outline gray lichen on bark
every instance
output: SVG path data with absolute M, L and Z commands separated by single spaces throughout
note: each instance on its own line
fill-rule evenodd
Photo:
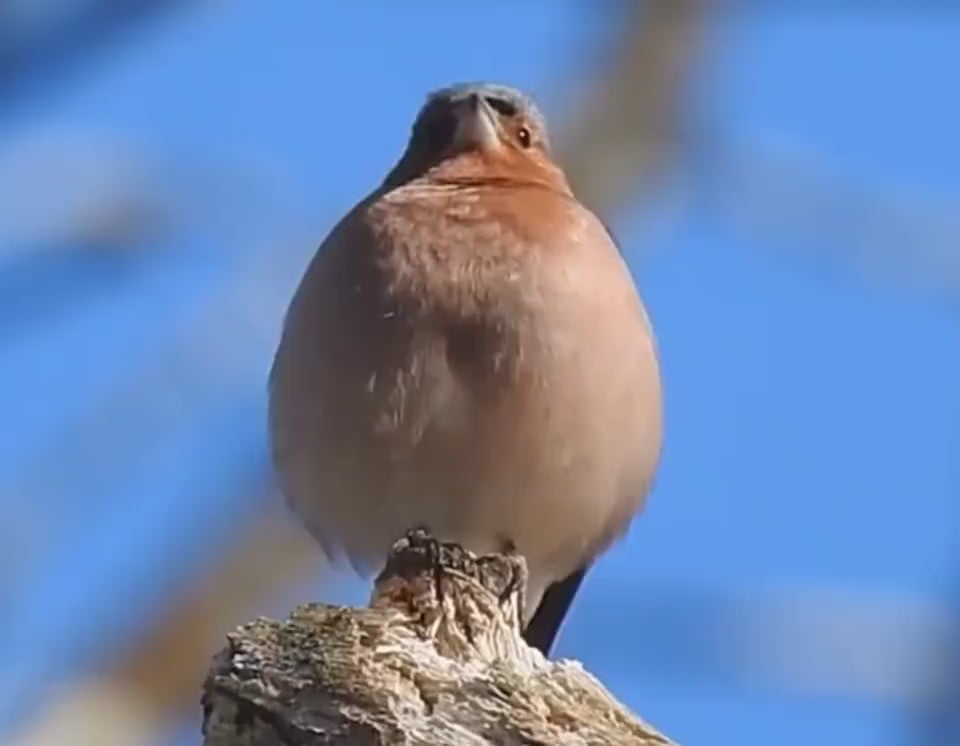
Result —
M 524 643 L 519 630 L 526 567 L 519 556 L 476 557 L 453 544 L 440 544 L 421 532 L 413 532 L 397 543 L 376 584 L 370 607 L 358 609 L 318 604 L 303 604 L 284 621 L 259 619 L 230 634 L 226 647 L 215 656 L 204 686 L 204 746 L 302 746 L 317 744 L 418 744 L 438 746 L 629 744 L 660 745 L 673 743 L 637 718 L 575 661 L 550 661 Z

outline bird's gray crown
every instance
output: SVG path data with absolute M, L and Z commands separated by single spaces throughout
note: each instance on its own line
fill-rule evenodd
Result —
M 524 120 L 527 127 L 535 131 L 537 142 L 541 148 L 550 151 L 544 118 L 533 100 L 515 88 L 492 83 L 473 82 L 455 84 L 435 90 L 429 93 L 413 124 L 409 142 L 403 156 L 383 181 L 386 186 L 395 186 L 423 173 L 450 155 L 450 147 L 456 136 L 460 119 L 466 110 L 461 105 L 472 96 L 480 97 L 499 117 L 511 120 L 518 116 Z
M 530 122 L 542 132 L 546 133 L 546 122 L 538 107 L 532 99 L 517 89 L 500 84 L 484 82 L 468 82 L 455 84 L 435 90 L 428 94 L 427 100 L 420 112 L 421 116 L 438 105 L 453 104 L 474 94 L 490 99 L 501 101 L 517 113 L 523 114 Z

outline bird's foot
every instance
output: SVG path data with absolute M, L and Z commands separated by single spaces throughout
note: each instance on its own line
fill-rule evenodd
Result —
M 528 578 L 528 572 L 526 564 L 517 550 L 515 542 L 508 538 L 503 538 L 501 542 L 501 554 L 508 558 L 521 560 L 511 564 L 513 571 L 506 581 L 499 595 L 498 601 L 502 608 L 508 607 L 511 599 L 516 598 L 517 609 L 516 614 L 517 622 L 520 629 L 524 629 L 526 622 L 526 594 Z
M 432 573 L 434 590 L 437 602 L 442 603 L 444 597 L 443 580 L 444 571 L 443 554 L 443 544 L 437 539 L 433 537 L 426 525 L 419 525 L 409 530 L 405 537 L 411 548 L 418 548 L 424 553 L 426 561 Z
M 528 576 L 526 564 L 513 542 L 508 540 L 499 541 L 499 553 L 478 557 L 456 543 L 444 542 L 434 538 L 428 527 L 421 525 L 410 529 L 396 545 L 378 581 L 384 577 L 397 576 L 409 579 L 418 575 L 430 584 L 434 603 L 441 605 L 447 600 L 451 579 L 457 577 L 473 578 L 494 594 L 501 609 L 515 620 L 521 630 L 525 627 L 526 599 Z

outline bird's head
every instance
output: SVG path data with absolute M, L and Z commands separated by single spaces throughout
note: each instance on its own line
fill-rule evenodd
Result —
M 514 88 L 490 83 L 468 83 L 453 85 L 430 93 L 414 122 L 409 142 L 402 158 L 387 178 L 387 184 L 399 184 L 425 175 L 438 180 L 470 182 L 487 179 L 524 180 L 535 181 L 569 191 L 565 177 L 552 158 L 545 120 L 532 100 Z

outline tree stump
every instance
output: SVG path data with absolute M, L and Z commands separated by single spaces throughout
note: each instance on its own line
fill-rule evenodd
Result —
M 441 544 L 419 530 L 398 541 L 375 585 L 370 607 L 357 609 L 318 604 L 301 605 L 284 621 L 259 619 L 238 629 L 214 658 L 204 686 L 204 746 L 311 746 L 315 744 L 467 746 L 668 745 L 674 743 L 632 714 L 575 661 L 550 661 L 524 643 L 520 633 L 527 566 L 519 555 L 476 556 L 453 544 Z

